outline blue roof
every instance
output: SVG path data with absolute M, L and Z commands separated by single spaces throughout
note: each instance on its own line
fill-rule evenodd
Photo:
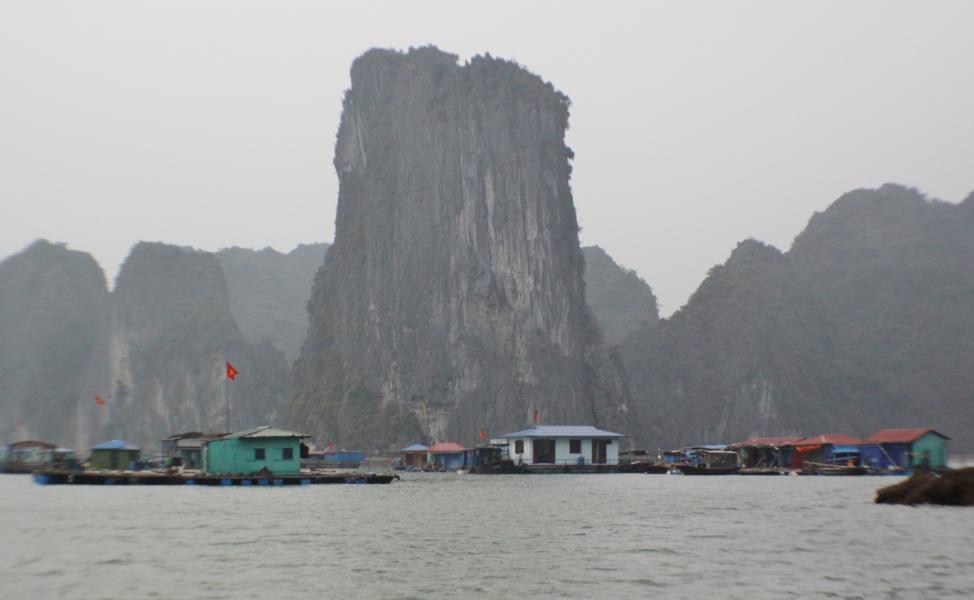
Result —
M 627 437 L 622 434 L 601 430 L 591 426 L 535 426 L 528 429 L 504 435 L 499 437 L 510 439 L 513 438 L 616 438 Z
M 114 449 L 135 450 L 139 450 L 139 448 L 129 444 L 123 440 L 116 439 L 98 445 L 91 448 L 94 450 L 109 450 Z
M 404 452 L 415 452 L 424 451 L 428 450 L 428 447 L 422 444 L 413 444 L 413 445 L 403 448 L 399 451 Z

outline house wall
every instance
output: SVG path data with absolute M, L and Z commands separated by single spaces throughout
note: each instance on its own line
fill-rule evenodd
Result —
M 581 453 L 570 453 L 570 438 L 555 438 L 555 458 L 556 464 L 567 464 L 571 465 L 579 463 L 579 457 L 584 458 L 584 464 L 592 464 L 592 438 L 581 438 Z M 619 443 L 617 439 L 612 439 L 606 449 L 606 464 L 619 464 Z M 533 439 L 524 439 L 524 452 L 520 457 L 521 462 L 525 464 L 534 464 L 533 457 Z M 511 439 L 509 443 L 509 453 L 511 458 L 516 464 L 520 458 L 515 452 L 515 440 Z
M 464 453 L 460 452 L 461 453 L 438 453 L 432 454 L 432 462 L 448 470 L 452 470 L 460 468 L 464 466 Z
M 115 468 L 124 470 L 128 469 L 133 461 L 138 461 L 141 453 L 137 450 L 123 449 L 94 449 L 88 462 L 89 462 L 89 467 L 96 470 L 107 470 Z M 112 455 L 117 455 L 116 467 L 112 466 Z
M 203 455 L 203 468 L 205 472 L 245 475 L 255 473 L 265 468 L 278 475 L 300 473 L 300 440 L 296 438 L 232 438 L 211 441 L 206 444 Z M 261 460 L 255 458 L 255 451 L 258 447 L 265 449 L 265 458 Z M 282 458 L 282 451 L 288 448 L 292 449 L 292 459 Z
M 931 432 L 926 434 L 912 444 L 912 466 L 916 467 L 923 464 L 925 451 L 929 451 L 929 467 L 942 467 L 946 466 L 947 454 L 947 440 Z
M 422 468 L 427 462 L 427 452 L 402 452 L 402 461 L 403 465 L 415 468 Z

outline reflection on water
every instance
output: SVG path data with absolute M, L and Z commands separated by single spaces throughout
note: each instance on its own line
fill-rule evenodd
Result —
M 899 479 L 875 477 L 693 477 L 658 475 L 475 476 L 407 474 L 403 481 L 386 486 L 318 486 L 291 488 L 115 487 L 36 486 L 25 476 L 0 476 L 0 598 L 227 598 L 306 597 L 426 598 L 430 597 L 669 598 L 861 598 L 971 597 L 974 593 L 974 510 L 965 508 L 880 506 L 871 503 L 876 489 Z

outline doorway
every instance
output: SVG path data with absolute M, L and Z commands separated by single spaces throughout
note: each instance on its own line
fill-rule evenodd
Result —
M 535 439 L 533 442 L 533 463 L 555 464 L 555 440 L 547 439 Z
M 605 464 L 607 461 L 607 450 L 608 440 L 602 440 L 592 439 L 592 455 L 591 460 L 593 464 Z

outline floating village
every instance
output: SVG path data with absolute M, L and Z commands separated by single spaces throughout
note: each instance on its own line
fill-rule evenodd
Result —
M 316 449 L 306 434 L 264 426 L 231 433 L 188 432 L 161 439 L 158 451 L 149 452 L 118 439 L 95 445 L 84 461 L 73 450 L 36 440 L 19 441 L 0 447 L 0 469 L 7 473 L 30 473 L 37 484 L 264 486 L 331 484 L 388 484 L 400 478 L 397 471 L 486 474 L 630 473 L 684 475 L 813 475 L 818 476 L 907 475 L 915 471 L 930 472 L 946 471 L 950 437 L 930 428 L 883 429 L 861 440 L 844 434 L 823 434 L 810 437 L 759 437 L 724 445 L 697 445 L 666 451 L 620 450 L 620 442 L 626 435 L 587 426 L 538 425 L 490 439 L 482 432 L 483 442 L 470 449 L 450 440 L 428 445 L 418 443 L 402 448 L 396 457 L 370 455 L 362 451 Z

